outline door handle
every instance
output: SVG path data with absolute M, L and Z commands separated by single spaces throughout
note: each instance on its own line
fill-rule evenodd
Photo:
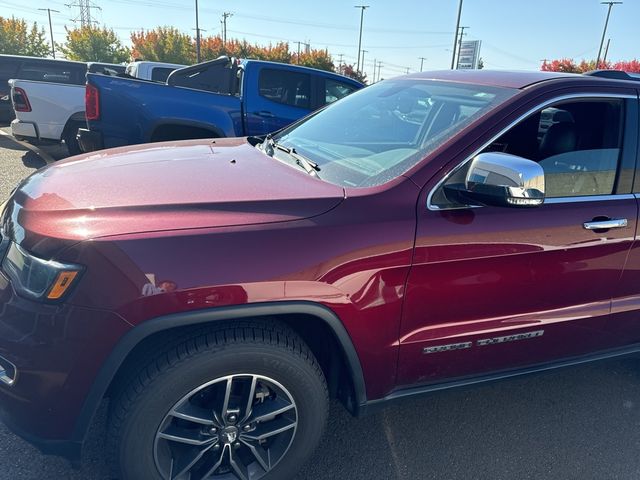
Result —
M 588 230 L 602 230 L 616 228 L 622 228 L 627 227 L 628 223 L 627 219 L 614 219 L 596 220 L 588 222 L 583 222 L 583 227 Z
M 258 116 L 266 118 L 274 118 L 275 116 L 272 112 L 262 110 L 264 111 L 258 111 L 253 113 L 257 116 Z

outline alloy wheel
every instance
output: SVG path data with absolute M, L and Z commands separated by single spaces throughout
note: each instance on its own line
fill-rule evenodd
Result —
M 286 454 L 292 443 L 297 429 L 298 415 L 295 402 L 286 388 L 276 381 L 265 376 L 249 374 L 237 374 L 219 378 L 199 386 L 180 399 L 170 410 L 160 424 L 155 437 L 154 454 L 156 466 L 165 480 L 258 480 L 274 468 Z

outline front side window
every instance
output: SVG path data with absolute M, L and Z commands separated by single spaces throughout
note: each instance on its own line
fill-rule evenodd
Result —
M 325 101 L 324 103 L 328 104 L 340 99 L 354 92 L 356 89 L 354 86 L 338 81 L 330 79 L 325 79 Z
M 264 69 L 260 71 L 259 80 L 259 92 L 261 96 L 275 102 L 292 106 L 308 109 L 310 108 L 310 76 L 307 74 L 276 69 Z
M 545 176 L 545 198 L 553 198 L 610 195 L 614 192 L 616 177 L 622 149 L 625 110 L 623 99 L 577 99 L 558 103 L 540 110 L 516 125 L 485 148 L 483 152 L 504 152 L 538 162 L 543 168 Z M 441 189 L 434 197 L 434 206 L 451 207 Z M 468 168 L 464 166 L 447 181 L 450 182 L 463 182 Z
M 320 167 L 319 178 L 342 186 L 357 187 L 369 187 L 383 184 L 397 177 L 415 165 L 448 139 L 501 103 L 519 91 L 512 89 L 415 79 L 411 80 L 401 79 L 382 82 L 358 91 L 275 136 L 275 140 L 311 160 Z

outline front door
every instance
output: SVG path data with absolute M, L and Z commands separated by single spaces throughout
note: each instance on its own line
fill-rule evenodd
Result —
M 536 208 L 468 207 L 453 203 L 443 193 L 441 184 L 459 181 L 466 172 L 467 162 L 462 162 L 459 170 L 430 191 L 425 190 L 419 203 L 415 256 L 408 280 L 400 339 L 398 385 L 428 384 L 451 378 L 483 374 L 561 359 L 604 348 L 603 334 L 610 311 L 612 297 L 634 238 L 637 214 L 636 199 L 631 195 L 636 133 L 625 129 L 633 115 L 637 115 L 635 97 L 623 94 L 582 94 L 547 102 L 497 138 L 491 139 L 483 151 L 500 151 L 535 160 L 544 167 L 547 198 L 544 205 Z M 606 219 L 619 219 L 619 228 L 597 228 Z
M 305 116 L 312 111 L 311 88 L 311 75 L 303 72 L 268 66 L 260 68 L 253 68 L 247 72 L 245 80 L 246 85 L 258 85 L 258 92 L 245 92 L 246 135 L 260 135 L 273 132 L 282 128 Z

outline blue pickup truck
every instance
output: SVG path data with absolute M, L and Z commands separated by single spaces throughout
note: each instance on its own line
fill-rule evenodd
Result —
M 83 152 L 141 143 L 199 138 L 263 135 L 277 130 L 323 106 L 363 87 L 361 83 L 337 74 L 293 65 L 254 60 L 239 61 L 228 57 L 220 58 L 174 71 L 163 84 L 122 77 L 88 74 L 86 89 L 86 114 L 88 129 L 79 129 L 78 138 Z

